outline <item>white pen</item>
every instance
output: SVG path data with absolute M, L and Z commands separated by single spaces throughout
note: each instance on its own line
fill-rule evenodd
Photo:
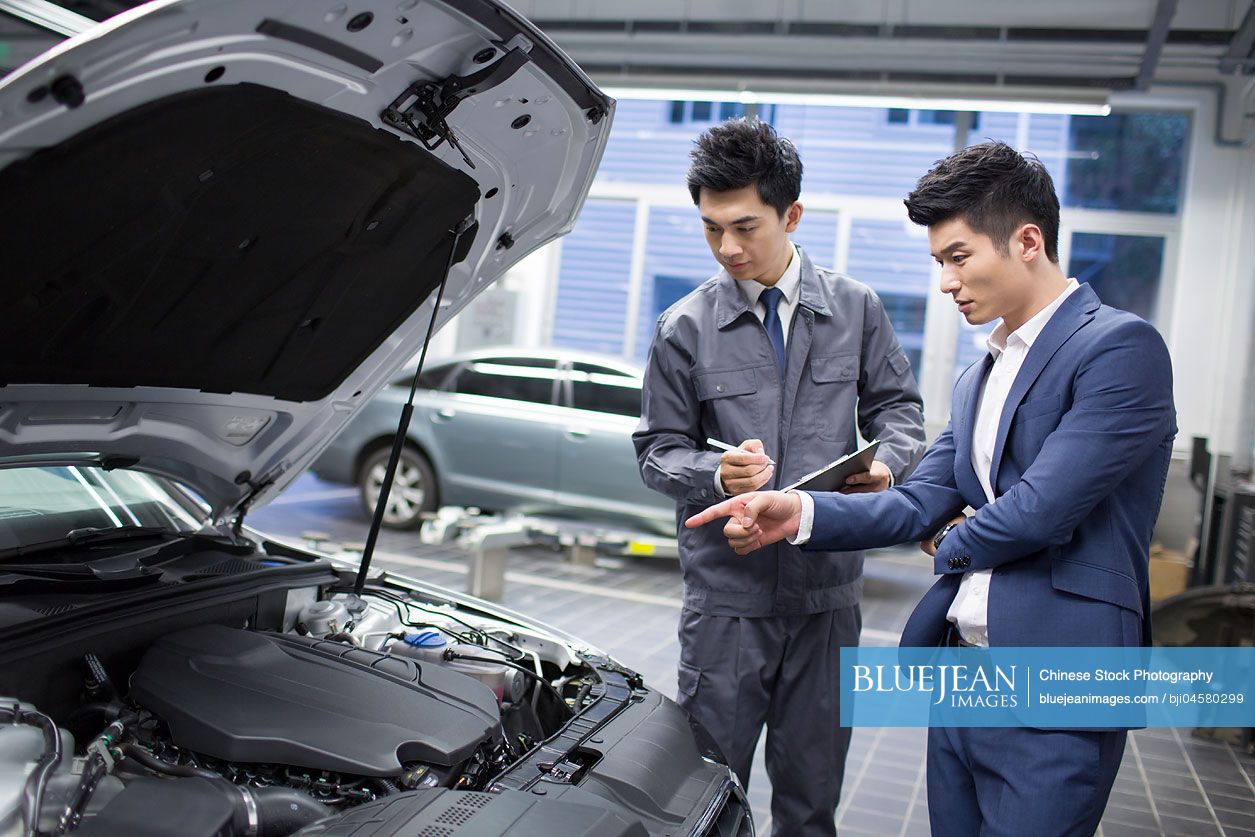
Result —
M 736 451 L 743 451 L 743 449 L 709 437 L 705 440 L 708 445 L 722 450 L 735 452 Z M 768 465 L 775 466 L 776 462 L 768 456 Z

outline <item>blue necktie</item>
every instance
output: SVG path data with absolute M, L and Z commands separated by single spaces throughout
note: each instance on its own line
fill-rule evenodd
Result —
M 764 290 L 760 295 L 760 299 L 766 309 L 763 323 L 775 352 L 778 365 L 782 372 L 785 368 L 786 360 L 784 338 L 782 324 L 777 309 L 778 304 L 784 299 L 784 293 L 777 287 L 771 287 Z

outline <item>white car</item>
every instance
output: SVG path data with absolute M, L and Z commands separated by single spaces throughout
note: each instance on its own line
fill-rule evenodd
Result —
M 604 149 L 614 105 L 534 27 L 494 0 L 172 0 L 144 5 L 84 31 L 0 81 L 0 289 L 0 788 L 0 835 L 208 835 L 753 834 L 744 797 L 726 766 L 680 709 L 601 652 L 514 613 L 413 580 L 325 559 L 251 532 L 245 515 L 277 495 L 446 320 L 526 253 L 570 229 Z

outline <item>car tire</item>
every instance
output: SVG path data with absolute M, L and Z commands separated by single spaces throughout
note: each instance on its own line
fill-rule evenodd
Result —
M 414 529 L 422 523 L 423 513 L 433 511 L 438 507 L 436 475 L 431 463 L 420 451 L 408 445 L 402 448 L 382 525 L 391 529 Z M 390 446 L 375 451 L 365 458 L 358 472 L 357 481 L 361 502 L 367 516 L 373 518 L 376 503 L 383 481 L 391 452 Z

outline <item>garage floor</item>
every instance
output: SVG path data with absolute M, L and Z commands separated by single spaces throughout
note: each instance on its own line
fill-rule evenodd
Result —
M 599 559 L 595 567 L 574 566 L 549 549 L 530 547 L 514 551 L 507 574 L 504 604 L 584 638 L 644 675 L 647 683 L 671 696 L 675 695 L 678 648 L 675 633 L 682 588 L 677 564 L 672 560 L 643 558 Z M 1132 733 L 1099 834 L 1109 837 L 1128 835 L 1255 835 L 1255 758 L 1233 746 L 1194 738 L 1190 730 L 1152 729 Z M 842 835 L 925 835 L 929 834 L 924 781 L 924 729 L 873 729 L 859 728 L 854 733 L 837 824 Z M 333 543 L 361 544 L 368 528 L 353 490 L 303 476 L 277 501 L 249 516 L 249 525 L 275 535 L 299 537 L 309 532 L 326 533 Z M 933 578 L 912 549 L 879 550 L 866 562 L 862 644 L 894 645 L 907 616 Z M 466 552 L 421 544 L 416 533 L 383 532 L 374 563 L 457 590 L 466 590 Z M 748 792 L 759 834 L 770 834 L 770 788 L 759 747 Z

